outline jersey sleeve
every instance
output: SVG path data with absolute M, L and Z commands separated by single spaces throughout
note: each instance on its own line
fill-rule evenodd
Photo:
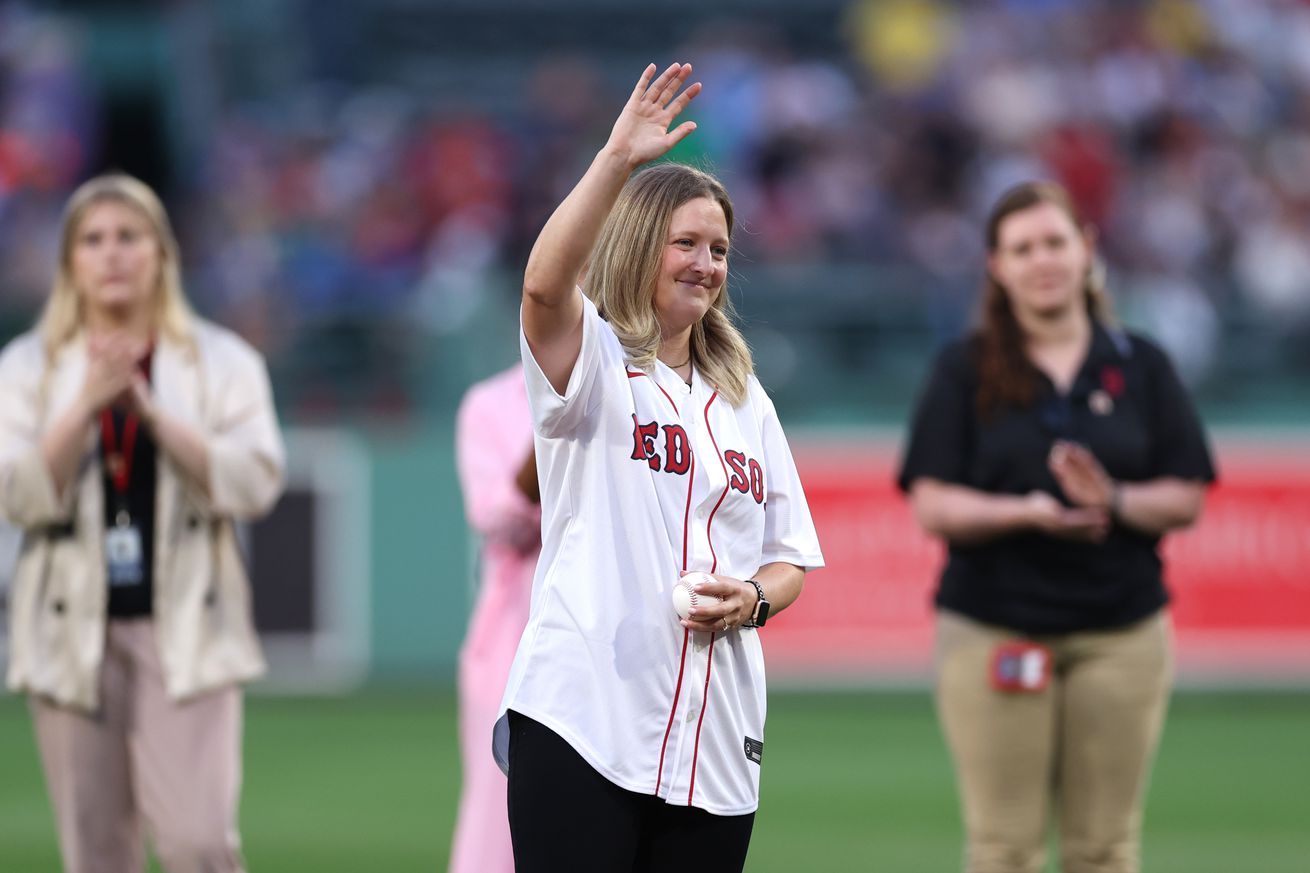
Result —
M 897 483 L 902 491 L 908 491 L 916 479 L 926 477 L 964 485 L 968 473 L 969 447 L 974 427 L 974 390 L 968 377 L 965 345 L 958 343 L 945 349 L 939 354 L 926 385 L 919 398 L 912 420 Z
M 605 358 L 613 353 L 605 341 L 608 337 L 617 346 L 617 340 L 599 314 L 593 302 L 578 290 L 584 304 L 582 344 L 565 391 L 562 395 L 555 390 L 535 359 L 520 325 L 520 347 L 529 402 L 535 433 L 546 438 L 563 437 L 572 433 L 599 404 L 603 387 L 601 375 Z
M 752 380 L 751 390 L 761 408 L 761 432 L 766 474 L 765 518 L 761 565 L 777 562 L 786 562 L 811 570 L 823 567 L 825 563 L 814 524 L 790 448 L 772 402 L 758 384 Z
M 1135 343 L 1146 364 L 1151 392 L 1151 447 L 1150 468 L 1154 476 L 1167 476 L 1206 482 L 1215 481 L 1216 473 L 1204 431 L 1195 408 L 1167 355 L 1153 344 L 1135 336 Z

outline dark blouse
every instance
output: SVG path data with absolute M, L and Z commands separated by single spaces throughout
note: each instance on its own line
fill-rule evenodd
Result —
M 1167 476 L 1210 483 L 1216 476 L 1204 433 L 1194 408 L 1165 353 L 1146 339 L 1096 326 L 1089 352 L 1068 394 L 1060 394 L 1046 376 L 1031 409 L 1003 409 L 985 421 L 977 412 L 976 339 L 961 340 L 942 350 L 918 404 L 897 482 L 907 492 L 917 478 L 927 477 L 996 494 L 1022 495 L 1035 490 L 1045 491 L 1066 502 L 1046 462 L 1055 439 L 1073 440 L 1087 446 L 1114 479 L 1131 483 Z M 1014 533 L 975 546 L 952 545 L 935 598 L 936 605 L 982 621 L 1037 635 L 1121 626 L 1153 614 L 1167 602 L 1157 538 L 1116 524 L 1101 544 L 1072 542 L 1037 532 Z

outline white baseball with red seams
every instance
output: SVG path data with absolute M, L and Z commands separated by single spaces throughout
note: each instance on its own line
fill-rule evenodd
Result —
M 785 562 L 809 569 L 823 566 L 823 558 L 795 466 L 772 403 L 753 375 L 742 403 L 734 407 L 694 368 L 690 386 L 662 362 L 642 371 L 629 363 L 614 330 L 584 296 L 581 348 L 564 393 L 554 391 L 520 332 L 520 345 L 534 429 L 542 503 L 542 550 L 533 582 L 531 613 L 511 669 L 494 734 L 493 750 L 502 769 L 508 771 L 508 725 L 503 713 L 511 708 L 553 730 L 607 780 L 625 789 L 722 815 L 746 814 L 757 809 L 766 701 L 762 632 L 748 628 L 709 632 L 690 631 L 670 615 L 670 588 L 685 570 L 747 580 L 768 563 Z
M 721 598 L 711 594 L 696 592 L 697 585 L 715 581 L 712 575 L 701 572 L 691 572 L 681 577 L 672 592 L 672 599 L 675 611 L 680 618 L 685 619 L 690 618 L 691 609 L 703 606 L 721 603 Z

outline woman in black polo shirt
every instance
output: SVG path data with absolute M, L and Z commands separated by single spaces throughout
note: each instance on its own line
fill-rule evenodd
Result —
M 967 835 L 965 871 L 1041 871 L 1048 821 L 1058 817 L 1063 872 L 1137 871 L 1142 803 L 1151 761 L 1163 723 L 1172 670 L 1159 544 L 1162 534 L 1195 522 L 1214 472 L 1201 425 L 1165 354 L 1154 345 L 1113 325 L 1095 267 L 1092 231 L 1084 228 L 1066 192 L 1051 183 L 1028 183 L 1008 191 L 995 206 L 985 228 L 988 256 L 981 328 L 941 352 L 917 409 L 899 480 L 923 528 L 949 545 L 949 558 L 938 587 L 937 708 L 956 766 Z

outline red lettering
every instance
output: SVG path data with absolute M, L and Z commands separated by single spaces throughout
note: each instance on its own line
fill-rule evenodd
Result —
M 758 504 L 764 504 L 764 474 L 761 466 L 756 460 L 752 459 L 749 461 L 750 479 L 750 488 L 752 496 Z
M 665 425 L 663 429 L 665 436 L 665 472 L 679 474 L 686 474 L 690 468 L 691 454 L 688 438 L 684 429 L 678 425 Z
M 746 457 L 743 453 L 732 450 L 724 452 L 725 459 L 732 472 L 729 483 L 730 487 L 742 493 L 747 493 L 749 488 L 745 465 Z
M 646 424 L 641 424 L 634 413 L 634 449 L 630 459 L 637 460 L 646 460 L 652 470 L 659 471 L 661 466 L 659 455 L 656 453 L 654 441 L 658 433 L 658 425 L 654 422 Z

